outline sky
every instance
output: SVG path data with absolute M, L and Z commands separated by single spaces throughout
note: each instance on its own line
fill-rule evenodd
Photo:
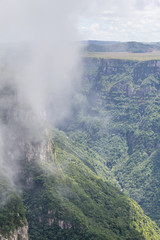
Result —
M 115 41 L 129 41 L 152 42 L 160 42 L 160 0 L 83 0 L 79 1 L 67 0 L 54 1 L 48 0 L 50 2 L 51 8 L 44 4 L 43 12 L 40 7 L 44 1 L 33 0 L 33 5 L 28 7 L 26 0 L 18 0 L 14 1 L 8 0 L 0 0 L 0 42 L 17 41 L 21 40 L 23 41 L 30 40 L 30 38 L 35 38 L 35 34 L 40 35 L 44 26 L 44 29 L 47 20 L 51 27 L 53 22 L 53 28 L 57 24 L 54 35 L 57 36 L 58 30 L 60 28 L 68 30 L 68 26 L 65 28 L 66 22 L 63 17 L 66 13 L 65 12 L 69 13 L 68 20 L 70 17 L 70 26 L 75 27 L 74 34 L 70 33 L 74 37 L 70 40 L 76 41 L 77 40 L 92 40 Z M 77 27 L 77 37 L 75 33 Z
M 92 40 L 115 41 L 128 41 L 151 42 L 160 42 L 160 0 L 106 0 L 104 1 L 95 1 L 94 7 L 91 8 L 82 15 L 79 20 L 78 27 L 80 35 L 83 40 Z

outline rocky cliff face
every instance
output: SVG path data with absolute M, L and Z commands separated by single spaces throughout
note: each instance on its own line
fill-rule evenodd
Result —
M 29 162 L 36 159 L 41 162 L 47 162 L 51 161 L 51 153 L 50 149 L 52 144 L 50 140 L 48 144 L 48 138 L 49 138 L 46 126 L 44 114 L 40 113 L 39 115 L 35 113 L 31 107 L 20 97 L 18 92 L 14 84 L 8 83 L 4 83 L 0 88 L 0 98 L 1 102 L 0 107 L 0 132 L 1 130 L 0 138 L 0 142 L 1 172 L 3 175 L 3 172 L 7 173 L 12 184 L 17 184 L 19 180 L 19 175 L 21 175 L 22 167 L 21 169 L 22 160 Z
M 0 234 L 0 240 L 27 240 L 29 239 L 28 234 L 28 225 L 26 225 L 22 227 L 19 227 L 12 232 L 11 232 L 9 237 L 5 237 Z
M 149 60 L 151 61 L 146 61 L 138 63 L 134 69 L 133 74 L 133 78 L 135 82 L 139 83 L 138 80 L 144 81 L 143 80 L 152 74 L 159 79 L 160 77 L 160 60 Z
M 7 192 L 3 205 L 1 206 L 2 210 L 10 200 L 11 196 L 17 193 L 21 195 L 24 188 L 27 187 L 29 188 L 32 183 L 33 174 L 28 173 L 25 177 L 24 174 L 24 163 L 27 164 L 33 161 L 41 162 L 50 162 L 54 157 L 54 153 L 51 154 L 51 150 L 53 147 L 53 143 L 49 138 L 48 133 L 45 126 L 45 118 L 43 114 L 37 115 L 30 106 L 20 95 L 13 80 L 5 78 L 1 80 L 2 76 L 0 78 L 1 82 L 0 87 L 0 186 L 2 186 L 0 190 L 0 196 L 3 196 L 4 191 L 3 186 L 4 184 L 3 179 L 7 179 L 8 184 L 5 188 L 6 193 Z M 13 201 L 16 206 L 13 210 L 13 217 L 12 221 L 14 226 L 7 221 L 10 217 L 8 214 L 4 222 L 2 220 L 0 225 L 0 229 L 3 229 L 9 237 L 7 239 L 4 235 L 0 235 L 0 240 L 28 240 L 28 225 L 21 227 L 23 219 L 25 223 L 25 217 L 23 217 L 22 221 L 16 221 L 20 217 L 16 214 L 19 213 L 17 210 L 16 200 L 14 199 Z M 15 205 L 9 203 L 8 207 L 8 211 Z M 9 231 L 15 227 L 14 231 Z M 3 178 L 1 182 L 1 177 Z M 3 218 L 4 213 L 2 213 Z

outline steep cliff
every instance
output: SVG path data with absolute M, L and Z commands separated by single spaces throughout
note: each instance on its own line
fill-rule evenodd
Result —
M 94 239 L 108 240 L 113 239 L 135 239 L 139 240 L 148 239 L 159 239 L 160 233 L 158 227 L 149 218 L 145 216 L 142 210 L 136 202 L 126 197 L 123 193 L 104 181 L 99 177 L 89 168 L 84 160 L 87 153 L 78 148 L 74 148 L 72 141 L 62 132 L 57 130 L 53 132 L 54 145 L 54 151 L 56 151 L 56 157 L 49 163 L 44 162 L 42 166 L 33 162 L 24 166 L 25 171 L 32 175 L 32 185 L 25 189 L 23 197 L 26 208 L 26 216 L 29 223 L 29 233 L 30 239 L 57 239 L 62 240 L 87 239 L 85 240 Z
M 25 215 L 24 205 L 23 205 L 21 197 L 12 189 L 10 187 L 4 179 L 1 179 L 0 184 L 0 197 L 1 201 L 0 210 L 0 239 L 5 240 L 20 240 L 18 239 L 28 240 L 28 224 Z
M 13 78 L 8 78 L 6 70 L 0 77 L 1 84 L 0 85 L 0 235 L 1 239 L 18 240 L 23 239 L 28 240 L 28 224 L 25 215 L 25 209 L 22 198 L 22 193 L 24 188 L 28 183 L 29 179 L 23 177 L 23 161 L 27 162 L 32 161 L 37 158 L 40 161 L 44 160 L 50 156 L 47 148 L 49 144 L 47 139 L 47 145 L 44 136 L 43 119 L 40 123 L 37 118 L 33 111 L 21 98 L 18 93 L 16 84 Z
M 26 225 L 22 227 L 19 227 L 12 232 L 9 233 L 9 237 L 6 236 L 5 238 L 4 236 L 0 234 L 0 239 L 3 240 L 26 240 L 30 239 L 28 237 L 28 225 Z

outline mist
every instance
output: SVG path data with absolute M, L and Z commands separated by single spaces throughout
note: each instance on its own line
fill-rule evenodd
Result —
M 41 159 L 41 149 L 45 136 L 48 122 L 55 126 L 60 122 L 70 115 L 71 105 L 74 98 L 75 89 L 79 86 L 82 71 L 80 57 L 80 46 L 78 42 L 80 39 L 77 29 L 77 25 L 79 18 L 85 11 L 90 1 L 82 1 L 79 3 L 72 0 L 67 1 L 43 0 L 11 0 L 13 1 L 1 0 L 0 5 L 0 77 L 0 161 L 1 174 L 9 179 L 11 184 L 14 188 L 18 188 L 18 176 L 21 171 L 21 162 L 26 157 L 28 162 L 35 158 Z

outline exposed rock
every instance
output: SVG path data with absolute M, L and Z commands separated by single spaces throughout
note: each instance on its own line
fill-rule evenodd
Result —
M 53 218 L 54 219 L 48 218 L 47 221 L 49 226 L 50 226 L 54 223 L 55 219 Z
M 0 234 L 0 240 L 27 240 L 29 239 L 28 234 L 28 225 L 22 227 L 18 227 L 18 229 L 15 229 L 14 232 L 11 233 L 9 238 L 7 238 L 5 237 Z
M 127 89 L 128 97 L 131 97 L 134 93 L 134 88 L 130 86 L 129 85 Z
M 58 220 L 58 224 L 61 229 L 71 229 L 72 227 L 73 226 L 69 223 L 67 223 L 62 220 Z
M 158 60 L 154 60 L 150 61 L 140 62 L 135 68 L 133 73 L 133 77 L 134 81 L 138 83 L 141 80 L 142 81 L 150 75 L 153 74 L 159 79 L 160 77 L 160 61 Z

